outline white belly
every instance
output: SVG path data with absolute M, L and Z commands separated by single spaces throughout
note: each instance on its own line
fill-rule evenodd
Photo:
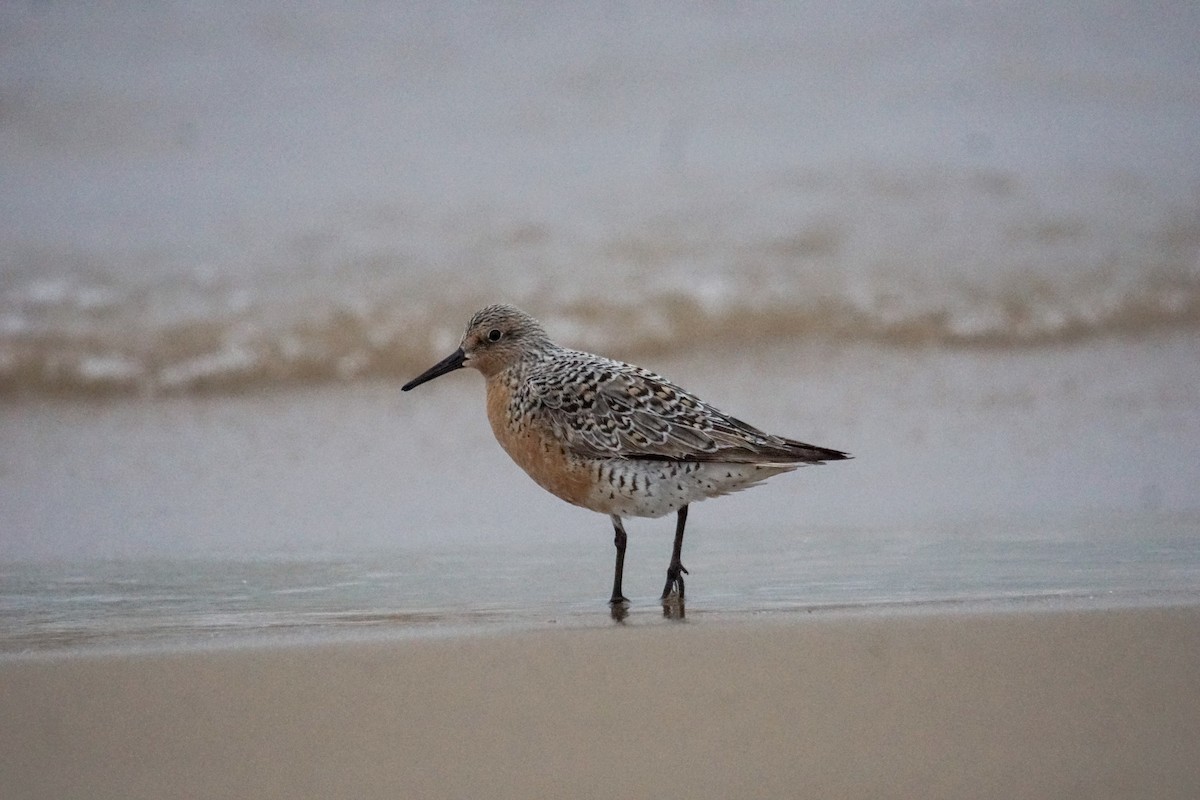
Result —
M 797 464 L 735 464 L 613 459 L 598 466 L 598 476 L 590 495 L 582 505 L 594 511 L 621 516 L 660 517 L 696 501 L 731 493 L 754 485 L 772 476 L 795 469 Z

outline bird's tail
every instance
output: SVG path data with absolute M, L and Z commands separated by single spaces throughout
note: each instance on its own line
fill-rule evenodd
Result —
M 843 460 L 853 458 L 850 454 L 837 450 L 813 445 L 790 439 L 783 439 L 782 443 L 772 455 L 790 461 L 819 464 L 828 461 Z

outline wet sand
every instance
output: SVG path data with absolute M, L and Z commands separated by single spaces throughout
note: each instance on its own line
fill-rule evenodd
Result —
M 1193 797 L 1200 775 L 1200 607 L 1158 609 L 806 615 L 759 622 L 690 621 L 674 626 L 639 626 L 637 613 L 622 627 L 381 642 L 350 642 L 118 655 L 18 659 L 0 663 L 3 795 L 11 798 L 336 797 L 889 797 L 1062 798 Z

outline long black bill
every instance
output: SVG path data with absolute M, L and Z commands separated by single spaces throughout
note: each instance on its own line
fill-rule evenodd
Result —
M 409 391 L 417 386 L 440 376 L 458 369 L 464 366 L 466 355 L 461 347 L 456 351 L 401 387 L 403 391 Z

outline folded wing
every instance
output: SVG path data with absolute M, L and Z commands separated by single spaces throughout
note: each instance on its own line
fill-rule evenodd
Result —
M 717 410 L 659 375 L 631 365 L 591 356 L 574 364 L 577 374 L 565 376 L 535 376 L 529 387 L 543 409 L 556 438 L 567 443 L 568 448 L 579 456 L 684 461 L 767 464 L 803 464 L 848 458 L 845 453 L 770 434 Z

